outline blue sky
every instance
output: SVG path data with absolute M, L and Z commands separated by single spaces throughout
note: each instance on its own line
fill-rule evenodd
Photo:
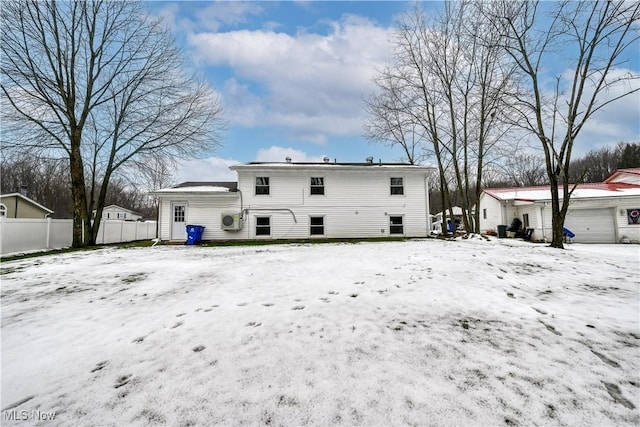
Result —
M 396 1 L 318 2 L 307 1 L 221 2 L 184 2 L 151 2 L 151 12 L 162 16 L 173 31 L 178 42 L 190 60 L 194 71 L 206 77 L 220 94 L 229 126 L 223 134 L 222 147 L 198 160 L 185 162 L 178 172 L 179 180 L 215 180 L 236 179 L 227 166 L 240 162 L 257 161 L 283 161 L 288 155 L 295 161 L 319 161 L 325 156 L 345 162 L 362 161 L 369 156 L 389 162 L 402 160 L 402 151 L 369 142 L 362 136 L 362 125 L 366 119 L 363 100 L 373 92 L 372 77 L 390 58 L 394 17 L 413 7 L 413 3 Z M 606 110 L 584 130 L 583 138 L 586 142 L 575 150 L 578 155 L 599 146 L 640 139 L 638 124 L 640 97 L 622 100 L 614 109 Z M 424 2 L 426 10 L 438 7 L 437 2 Z M 633 57 L 634 67 L 638 69 L 638 59 Z

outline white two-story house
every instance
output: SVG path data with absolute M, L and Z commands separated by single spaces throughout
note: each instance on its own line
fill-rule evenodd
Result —
M 186 225 L 204 225 L 203 240 L 344 238 L 365 238 L 398 236 L 415 237 L 427 237 L 430 231 L 429 208 L 429 178 L 433 168 L 405 164 L 367 163 L 332 163 L 326 159 L 324 163 L 249 163 L 230 167 L 238 173 L 238 182 L 190 183 L 152 192 L 160 201 L 159 224 L 159 239 L 177 241 L 186 240 Z

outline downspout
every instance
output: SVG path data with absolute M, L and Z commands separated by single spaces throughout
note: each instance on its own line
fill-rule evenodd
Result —
M 14 218 L 17 218 L 18 208 L 18 198 L 16 195 L 15 204 Z
M 428 237 L 431 233 L 432 228 L 430 211 L 429 200 L 429 180 L 428 175 L 425 175 L 425 183 L 424 181 L 425 189 L 425 206 L 426 216 L 427 222 L 426 220 L 427 226 L 426 234 Z

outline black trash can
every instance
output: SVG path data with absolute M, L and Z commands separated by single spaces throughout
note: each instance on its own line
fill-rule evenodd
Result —
M 201 242 L 202 238 L 202 234 L 205 227 L 198 225 L 186 225 L 187 234 L 187 238 L 186 245 L 194 245 Z
M 498 232 L 498 237 L 501 238 L 506 238 L 507 236 L 507 225 L 499 225 L 497 226 Z

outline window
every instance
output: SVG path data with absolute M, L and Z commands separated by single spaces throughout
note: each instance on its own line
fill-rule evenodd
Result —
M 324 235 L 324 217 L 319 216 L 321 217 L 310 217 L 310 235 Z
M 529 228 L 529 214 L 523 214 L 523 225 L 525 229 L 528 228 Z
M 5 217 L 7 212 L 7 210 L 6 205 L 2 204 L 0 204 L 0 217 Z
M 270 236 L 270 217 L 256 217 L 256 236 Z
M 322 177 L 311 177 L 311 181 L 310 192 L 311 195 L 323 195 L 325 194 L 324 189 L 324 178 Z
M 185 222 L 185 206 L 183 205 L 175 205 L 174 208 L 174 223 L 180 223 Z
M 269 177 L 256 177 L 256 181 L 255 194 L 258 195 L 269 195 L 270 193 L 269 182 Z
M 487 209 L 485 209 L 487 208 L 483 209 L 483 219 L 487 219 Z
M 390 234 L 404 234 L 403 225 L 403 217 L 401 216 L 390 216 Z
M 390 179 L 390 194 L 393 195 L 402 195 L 404 194 L 403 185 L 403 178 L 399 177 L 393 177 L 391 178 Z

